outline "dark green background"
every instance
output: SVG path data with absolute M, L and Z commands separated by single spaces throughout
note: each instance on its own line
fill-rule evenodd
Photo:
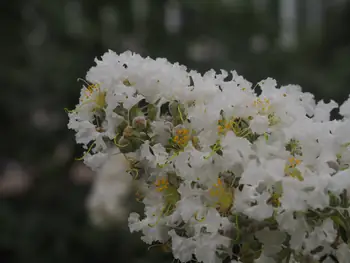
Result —
M 182 16 L 182 25 L 178 33 L 172 34 L 164 27 L 164 1 L 156 0 L 148 1 L 148 16 L 143 20 L 133 12 L 131 1 L 127 0 L 74 1 L 60 0 L 2 0 L 0 6 L 1 20 L 0 77 L 1 81 L 0 94 L 0 178 L 9 162 L 18 162 L 32 179 L 32 185 L 27 191 L 14 195 L 0 194 L 0 262 L 52 263 L 156 262 L 171 262 L 171 256 L 156 248 L 150 250 L 139 240 L 139 236 L 129 234 L 125 223 L 110 229 L 97 229 L 90 224 L 85 209 L 85 200 L 90 188 L 90 184 L 75 184 L 69 175 L 74 163 L 74 158 L 83 152 L 74 142 L 74 134 L 66 129 L 67 117 L 62 108 L 72 108 L 78 100 L 81 85 L 76 81 L 78 77 L 84 77 L 86 72 L 93 64 L 93 59 L 110 49 L 120 52 L 130 49 L 145 55 L 166 57 L 172 62 L 179 62 L 202 72 L 211 68 L 235 69 L 253 83 L 267 77 L 276 78 L 280 84 L 300 84 L 307 91 L 313 92 L 317 98 L 332 99 L 343 102 L 350 92 L 348 85 L 350 77 L 350 5 L 334 6 L 325 9 L 321 35 L 316 37 L 303 26 L 303 19 L 299 21 L 299 44 L 297 50 L 283 51 L 276 43 L 279 26 L 277 13 L 279 0 L 271 0 L 265 13 L 254 12 L 251 0 L 239 1 L 231 7 L 223 5 L 221 1 L 197 0 L 180 1 Z M 226 52 L 223 56 L 213 54 L 208 50 L 203 61 L 195 61 L 189 55 L 188 48 L 194 41 L 216 41 Z M 267 49 L 259 53 L 251 52 L 251 37 L 257 34 L 264 34 L 269 45 Z M 40 108 L 48 113 L 47 125 L 33 125 L 32 116 Z M 56 161 L 54 153 L 59 145 L 64 145 L 69 150 L 65 161 Z M 80 12 L 73 9 L 80 5 Z M 300 11 L 305 11 L 301 4 Z

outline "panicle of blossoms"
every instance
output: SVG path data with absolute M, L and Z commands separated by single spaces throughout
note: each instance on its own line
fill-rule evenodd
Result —
M 278 86 L 275 80 L 267 78 L 254 86 L 234 71 L 217 73 L 212 70 L 202 75 L 176 63 L 172 64 L 165 59 L 144 58 L 131 52 L 119 54 L 109 51 L 89 71 L 84 82 L 79 102 L 75 109 L 68 112 L 69 118 L 68 127 L 76 132 L 76 142 L 86 149 L 83 160 L 91 169 L 98 171 L 112 158 L 117 176 L 129 175 L 136 186 L 135 198 L 144 204 L 144 214 L 131 213 L 128 220 L 130 232 L 141 231 L 144 243 L 168 247 L 179 262 L 195 261 L 207 263 L 227 262 L 258 263 L 315 261 L 336 258 L 342 262 L 347 262 L 350 252 L 348 241 L 350 226 L 349 196 L 350 184 L 350 98 L 338 109 L 343 119 L 331 121 L 330 112 L 339 106 L 334 102 L 315 101 L 312 94 L 303 92 L 298 85 Z M 100 193 L 118 187 L 118 180 L 111 180 L 107 177 L 97 179 Z M 106 194 L 100 194 L 99 201 L 113 209 L 115 201 Z M 117 154 L 123 158 L 114 158 Z

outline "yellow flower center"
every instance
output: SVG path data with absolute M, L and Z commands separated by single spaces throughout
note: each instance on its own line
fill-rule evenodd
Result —
M 234 132 L 236 136 L 245 138 L 253 133 L 249 127 L 248 122 L 241 118 L 232 117 L 230 120 L 222 119 L 218 120 L 218 127 L 217 125 L 219 135 L 226 135 L 228 131 L 232 131 Z
M 269 203 L 271 203 L 273 207 L 278 207 L 282 204 L 281 203 L 279 199 L 281 196 L 280 194 L 274 193 L 273 193 L 270 198 L 269 201 Z
M 183 128 L 176 130 L 176 134 L 172 139 L 173 142 L 182 147 L 185 147 L 189 141 L 190 139 L 189 129 Z
M 217 200 L 215 204 L 220 212 L 226 212 L 229 210 L 233 203 L 234 196 L 232 190 L 232 189 L 226 187 L 223 181 L 219 178 L 216 184 L 214 184 L 212 188 L 209 191 L 209 195 Z
M 217 183 L 213 185 L 212 189 L 209 191 L 210 195 L 214 197 L 220 195 L 221 191 L 222 193 L 223 187 L 223 183 L 221 179 L 219 177 Z
M 133 134 L 133 128 L 131 126 L 127 126 L 124 130 L 123 132 L 123 136 L 127 138 L 127 137 L 131 137 Z
M 270 104 L 270 100 L 268 98 L 262 99 L 258 98 L 253 102 L 253 106 L 256 108 L 258 108 L 263 112 L 269 110 L 271 106 Z
M 161 179 L 157 179 L 155 183 L 156 188 L 158 192 L 161 192 L 167 189 L 168 189 L 169 185 L 169 183 L 167 179 L 165 178 L 159 178 Z
M 85 94 L 85 98 L 89 98 L 95 90 L 99 90 L 99 85 L 97 84 L 93 84 L 89 85 L 86 89 Z
M 88 85 L 85 90 L 85 94 L 83 98 L 80 100 L 83 104 L 91 102 L 95 102 L 97 106 L 96 109 L 100 109 L 104 107 L 105 105 L 105 101 L 106 93 L 100 91 L 100 87 L 99 84 L 90 84 L 92 85 Z M 91 97 L 94 92 L 98 92 L 94 100 L 90 100 Z
M 127 86 L 132 86 L 133 84 L 127 79 L 126 78 L 123 82 L 124 85 Z
M 292 176 L 290 177 L 296 178 L 301 181 L 305 180 L 304 179 L 300 170 L 296 167 L 301 164 L 302 161 L 301 160 L 294 157 L 290 157 L 288 160 L 288 162 L 285 166 L 285 170 L 284 171 L 287 176 Z
M 235 126 L 235 121 L 233 120 L 228 121 L 224 119 L 220 119 L 222 120 L 218 120 L 218 133 L 222 135 L 225 135 L 229 130 L 233 130 L 234 124 Z
M 288 160 L 290 169 L 291 168 L 294 168 L 299 165 L 301 164 L 301 160 L 294 157 L 290 157 Z

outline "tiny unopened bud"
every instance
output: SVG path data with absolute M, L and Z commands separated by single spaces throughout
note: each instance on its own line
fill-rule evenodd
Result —
M 133 128 L 131 126 L 127 126 L 124 130 L 123 132 L 123 136 L 127 138 L 128 137 L 132 136 L 133 132 Z
M 143 116 L 138 116 L 134 118 L 133 121 L 133 127 L 136 129 L 142 129 L 146 128 L 146 126 L 147 122 L 145 117 Z

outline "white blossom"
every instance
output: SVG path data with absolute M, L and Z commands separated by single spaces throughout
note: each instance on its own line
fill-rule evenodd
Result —
M 256 263 L 293 262 L 306 262 L 307 257 L 316 260 L 328 255 L 335 255 L 339 262 L 347 262 L 350 250 L 342 235 L 349 233 L 350 149 L 350 98 L 338 108 L 342 118 L 338 120 L 331 120 L 331 112 L 339 107 L 336 102 L 315 101 L 313 94 L 303 92 L 300 86 L 292 85 L 278 87 L 276 79 L 268 78 L 259 82 L 262 94 L 257 94 L 254 86 L 234 71 L 216 73 L 213 69 L 202 75 L 177 63 L 173 64 L 163 58 L 153 59 L 130 52 L 118 54 L 108 50 L 88 72 L 81 91 L 79 102 L 74 110 L 68 112 L 69 119 L 68 128 L 74 130 L 77 144 L 81 144 L 85 151 L 82 159 L 97 175 L 88 204 L 92 219 L 97 223 L 118 219 L 118 215 L 129 210 L 121 208 L 121 198 L 128 193 L 135 192 L 135 198 L 145 206 L 142 214 L 131 213 L 128 219 L 130 231 L 143 233 L 141 239 L 149 245 L 162 244 L 171 248 L 174 257 L 181 262 L 195 261 L 208 263 L 235 262 L 253 262 L 246 255 L 254 255 Z M 226 80 L 229 73 L 233 79 Z

